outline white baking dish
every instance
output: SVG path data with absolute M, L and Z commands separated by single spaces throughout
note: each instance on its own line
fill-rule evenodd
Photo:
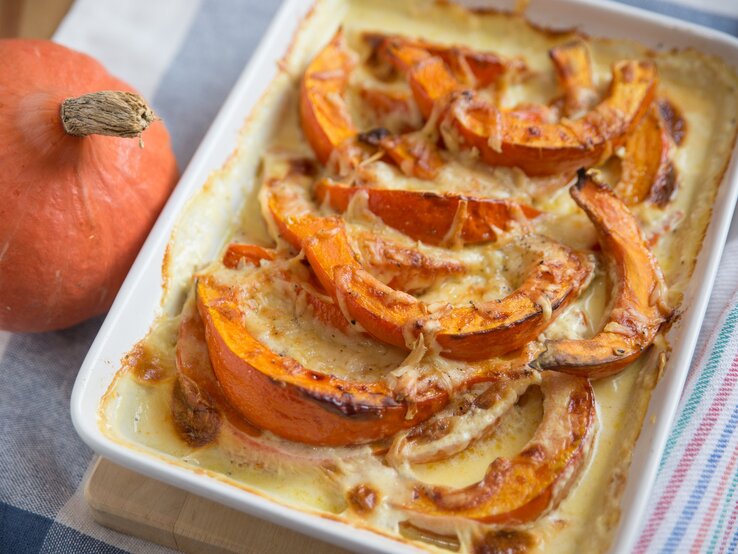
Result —
M 168 300 L 162 302 L 162 263 L 174 227 L 189 198 L 207 181 L 210 174 L 225 163 L 238 141 L 240 127 L 278 72 L 277 62 L 286 52 L 302 18 L 308 13 L 314 0 L 286 0 L 213 124 L 149 236 L 87 356 L 75 384 L 71 404 L 72 420 L 82 439 L 101 455 L 139 472 L 221 502 L 235 508 L 354 550 L 370 552 L 407 552 L 415 549 L 370 532 L 292 509 L 203 474 L 195 472 L 111 440 L 98 428 L 98 407 L 119 366 L 119 361 L 135 342 L 143 338 L 157 315 L 163 310 L 172 310 L 177 304 L 176 295 L 168 294 Z M 684 303 L 684 315 L 668 336 L 674 348 L 663 377 L 656 388 L 636 448 L 622 504 L 622 519 L 612 552 L 630 552 L 638 534 L 649 493 L 675 413 L 705 311 L 738 194 L 738 166 L 734 155 L 715 200 L 712 218 Z M 531 20 L 548 27 L 582 27 L 588 34 L 637 40 L 654 48 L 691 47 L 719 56 L 738 68 L 738 39 L 721 33 L 612 2 L 589 3 L 585 0 L 534 0 L 527 13 Z M 182 232 L 201 236 L 198 245 L 180 256 L 192 266 L 212 255 L 220 245 L 218 228 L 203 234 L 201 229 L 190 229 Z M 258 149 L 258 139 L 243 135 L 242 143 Z M 233 215 L 243 198 L 232 197 Z M 478 2 L 474 5 L 500 7 L 498 2 Z

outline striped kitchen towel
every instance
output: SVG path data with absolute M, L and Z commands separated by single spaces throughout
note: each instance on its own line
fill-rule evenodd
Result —
M 659 473 L 647 512 L 647 518 L 637 546 L 637 552 L 683 552 L 732 553 L 738 551 L 738 402 L 738 294 L 732 299 L 719 321 L 718 326 L 690 373 L 679 408 L 677 419 L 669 437 L 660 465 Z M 725 253 L 735 256 L 735 252 Z
M 105 529 L 95 523 L 83 497 L 83 486 L 93 455 L 75 434 L 69 416 L 69 399 L 76 372 L 102 321 L 97 319 L 64 331 L 34 335 L 0 334 L 0 554 L 33 552 L 64 553 L 171 552 L 165 548 Z M 280 2 L 274 0 L 77 0 L 54 39 L 99 58 L 110 71 L 140 89 L 168 124 L 180 166 L 184 169 L 217 111 L 253 51 Z M 737 552 L 738 544 L 738 364 L 738 225 L 733 225 L 700 338 L 696 357 L 651 497 L 637 552 Z M 738 36 L 738 0 L 621 0 L 626 3 L 712 27 Z

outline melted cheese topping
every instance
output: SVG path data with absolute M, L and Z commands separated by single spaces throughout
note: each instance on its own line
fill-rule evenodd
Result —
M 494 457 L 515 455 L 531 438 L 542 417 L 542 400 L 535 386 L 499 418 L 495 430 L 452 457 L 438 462 L 386 466 L 368 447 L 318 448 L 291 443 L 265 433 L 255 438 L 226 423 L 217 440 L 202 447 L 191 447 L 175 432 L 170 405 L 175 378 L 173 363 L 158 372 L 138 371 L 133 357 L 125 361 L 101 408 L 101 425 L 110 438 L 300 509 L 326 513 L 398 538 L 403 517 L 383 494 L 370 514 L 357 512 L 345 492 L 363 484 L 398 495 L 407 494 L 404 479 L 413 476 L 429 483 L 458 487 L 480 481 Z M 239 225 L 209 241 L 220 245 L 226 238 L 268 244 L 276 232 L 270 217 L 259 217 L 257 201 L 259 152 L 265 144 L 305 155 L 311 153 L 299 129 L 295 79 L 331 29 L 343 24 L 349 44 L 365 59 L 367 47 L 358 38 L 362 30 L 417 36 L 524 59 L 529 69 L 525 79 L 513 80 L 493 95 L 502 106 L 511 107 L 523 102 L 547 103 L 559 94 L 547 51 L 574 35 L 540 32 L 515 16 L 476 14 L 443 3 L 345 0 L 339 10 L 334 0 L 324 0 L 316 9 L 264 105 L 247 130 L 262 142 L 257 149 L 248 140 L 183 213 L 165 262 L 170 291 L 165 299 L 166 312 L 142 344 L 163 359 L 173 359 L 179 317 L 173 308 L 188 290 L 193 269 L 207 260 L 198 245 L 210 221 L 219 221 L 235 184 L 247 183 Z M 677 194 L 664 210 L 644 204 L 633 209 L 647 237 L 658 235 L 653 251 L 663 269 L 668 291 L 658 291 L 658 301 L 677 306 L 687 286 L 711 212 L 712 202 L 733 145 L 738 111 L 734 93 L 738 78 L 722 61 L 692 51 L 653 53 L 632 42 L 589 38 L 596 90 L 603 94 L 610 80 L 610 65 L 619 59 L 652 57 L 659 68 L 659 91 L 682 111 L 688 128 L 684 144 L 674 149 L 673 162 L 678 174 Z M 351 179 L 370 179 L 387 188 L 449 192 L 518 200 L 547 213 L 533 222 L 534 239 L 523 249 L 519 240 L 529 229 L 518 228 L 503 234 L 496 243 L 449 249 L 416 244 L 384 224 L 367 209 L 365 196 L 356 194 L 346 217 L 349 236 L 368 230 L 433 256 L 449 257 L 463 264 L 467 272 L 440 279 L 418 297 L 429 305 L 487 301 L 505 297 L 520 283 L 532 251 L 545 249 L 546 240 L 557 240 L 575 249 L 589 250 L 597 243 L 593 226 L 571 199 L 563 177 L 529 178 L 515 168 L 489 168 L 470 153 L 450 157 L 433 182 L 408 177 L 392 165 L 374 159 L 358 168 Z M 363 381 L 384 380 L 410 396 L 421 377 L 452 390 L 471 365 L 440 358 L 430 336 L 408 338 L 411 354 L 363 336 L 355 329 L 345 334 L 317 322 L 305 300 L 289 281 L 278 277 L 279 268 L 269 263 L 229 270 L 215 263 L 208 271 L 239 288 L 241 305 L 250 309 L 242 324 L 264 344 L 316 371 Z M 665 342 L 660 338 L 653 349 L 618 375 L 594 382 L 600 425 L 590 462 L 559 508 L 525 528 L 535 539 L 531 551 L 560 552 L 601 552 L 607 549 L 619 519 L 619 500 L 627 474 L 631 453 L 664 358 Z M 609 311 L 614 283 L 595 252 L 596 272 L 586 289 L 538 339 L 589 338 L 601 329 Z M 359 126 L 377 123 L 370 115 L 357 113 L 357 86 L 405 90 L 403 83 L 380 83 L 362 68 L 352 75 L 347 105 Z M 469 550 L 479 527 L 471 524 L 457 529 L 462 551 Z M 617 163 L 602 168 L 609 183 L 618 179 Z M 549 315 L 551 304 L 542 296 L 538 304 Z M 443 551 L 438 544 L 419 543 L 431 551 Z M 399 119 L 386 123 L 391 129 L 407 122 Z

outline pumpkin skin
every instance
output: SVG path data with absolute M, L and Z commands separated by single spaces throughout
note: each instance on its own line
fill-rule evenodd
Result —
M 108 310 L 126 274 L 176 181 L 178 172 L 168 133 L 161 120 L 152 124 L 143 136 L 145 147 L 140 149 L 138 140 L 96 135 L 77 137 L 66 134 L 60 119 L 60 104 L 67 98 L 104 90 L 133 91 L 129 85 L 111 76 L 95 59 L 47 40 L 0 39 L 0 230 L 0 329 L 23 332 L 62 329 Z

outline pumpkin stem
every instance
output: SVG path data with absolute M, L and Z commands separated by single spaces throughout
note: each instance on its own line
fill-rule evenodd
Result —
M 143 131 L 158 118 L 142 97 L 135 93 L 116 91 L 101 91 L 67 99 L 62 102 L 60 114 L 65 131 L 71 135 L 81 137 L 95 134 L 128 138 L 140 138 Z

